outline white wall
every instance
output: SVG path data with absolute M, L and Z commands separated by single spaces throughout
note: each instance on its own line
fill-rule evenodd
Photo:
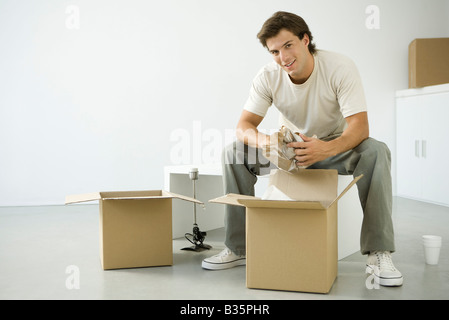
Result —
M 251 81 L 258 69 L 271 59 L 255 38 L 264 21 L 277 10 L 292 11 L 304 17 L 313 33 L 318 47 L 347 54 L 355 60 L 362 76 L 368 101 L 371 135 L 388 143 L 394 154 L 395 146 L 394 92 L 408 86 L 407 45 L 415 38 L 449 36 L 449 5 L 447 0 L 309 0 L 226 0 L 169 0 L 159 1 L 137 0 L 45 0 L 35 1 L 0 0 L 0 206 L 19 205 L 62 204 L 67 194 L 107 190 L 157 189 L 163 188 L 163 166 L 201 161 L 208 162 L 217 160 L 222 146 L 229 140 L 246 98 Z M 364 10 L 373 3 L 380 9 L 380 29 L 367 29 L 365 22 L 369 15 Z M 277 128 L 277 114 L 274 109 L 262 125 L 266 128 Z M 191 151 L 190 155 L 178 152 L 180 148 Z M 79 9 L 79 21 L 76 16 L 74 9 Z

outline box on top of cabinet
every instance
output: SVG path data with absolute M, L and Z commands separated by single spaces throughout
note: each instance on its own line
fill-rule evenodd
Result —
M 424 39 L 416 39 L 411 42 L 409 46 L 409 88 L 417 88 L 434 85 L 449 83 L 449 38 L 426 38 Z

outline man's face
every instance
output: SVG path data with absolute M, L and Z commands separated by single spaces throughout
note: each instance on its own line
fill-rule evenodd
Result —
M 313 58 L 308 49 L 309 39 L 307 35 L 304 35 L 303 39 L 301 40 L 291 32 L 283 28 L 275 37 L 269 38 L 266 42 L 269 51 L 272 55 L 275 61 L 281 66 L 283 70 L 287 72 L 293 82 L 298 84 L 303 83 L 307 80 L 313 70 Z

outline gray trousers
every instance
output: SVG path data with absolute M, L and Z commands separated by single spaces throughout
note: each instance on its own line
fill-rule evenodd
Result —
M 395 252 L 392 216 L 391 154 L 387 145 L 369 137 L 354 149 L 311 165 L 308 169 L 336 169 L 340 175 L 351 175 L 355 176 L 364 175 L 357 183 L 358 192 L 364 216 L 362 224 L 360 241 L 361 253 L 366 254 L 375 250 Z M 255 195 L 254 187 L 257 181 L 257 176 L 267 174 L 275 167 L 263 156 L 261 150 L 249 147 L 237 141 L 225 148 L 223 152 L 223 182 L 225 194 L 230 193 L 249 195 Z M 245 254 L 246 250 L 245 235 L 245 207 L 225 205 L 225 245 L 233 252 L 240 255 Z

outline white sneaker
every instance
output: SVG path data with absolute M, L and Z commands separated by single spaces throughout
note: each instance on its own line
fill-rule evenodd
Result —
M 401 272 L 395 268 L 391 258 L 391 253 L 387 251 L 377 251 L 373 253 L 370 253 L 368 257 L 366 267 L 367 265 L 366 272 L 372 274 L 376 277 L 376 282 L 383 286 L 401 286 L 403 283 L 403 278 Z
M 212 270 L 220 270 L 227 269 L 238 266 L 245 265 L 246 263 L 246 255 L 237 255 L 233 253 L 230 249 L 226 248 L 218 254 L 211 257 L 207 258 L 202 261 L 202 268 Z

